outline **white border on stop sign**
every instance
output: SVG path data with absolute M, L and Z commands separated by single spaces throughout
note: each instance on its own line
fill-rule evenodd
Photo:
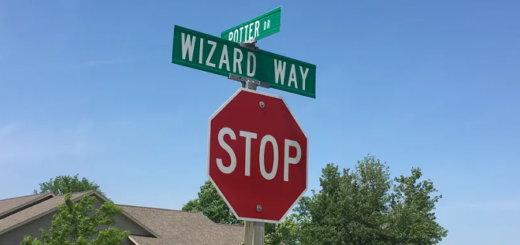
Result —
M 240 220 L 258 222 L 271 223 L 275 223 L 277 224 L 284 220 L 287 215 L 297 203 L 306 192 L 308 187 L 308 170 L 309 140 L 305 132 L 292 112 L 290 108 L 282 96 L 279 96 L 258 91 L 243 88 L 239 88 L 234 94 L 229 97 L 227 101 L 222 104 L 209 118 L 208 125 L 208 150 L 207 175 L 211 182 L 232 212 L 236 218 Z M 249 92 L 280 99 L 285 105 L 306 138 L 307 139 L 306 154 L 306 168 L 305 185 L 305 189 L 286 212 L 279 221 L 266 220 L 260 219 L 245 218 L 239 217 L 233 208 L 226 199 L 225 197 L 213 180 L 210 175 L 210 163 L 211 161 L 209 152 L 210 152 L 211 121 L 211 120 L 221 112 L 224 107 L 230 103 L 232 99 L 236 97 L 241 91 Z

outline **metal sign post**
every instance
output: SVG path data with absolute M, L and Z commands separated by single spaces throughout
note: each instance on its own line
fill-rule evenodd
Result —
M 245 221 L 244 230 L 244 245 L 264 245 L 265 227 L 265 223 L 261 222 Z M 254 90 L 256 90 L 258 84 L 252 81 L 245 81 L 247 82 L 243 82 L 243 87 L 247 89 Z
M 265 227 L 265 223 L 261 222 L 259 222 L 245 221 L 244 229 L 245 227 L 244 236 L 244 245 L 264 245 Z M 262 84 L 261 82 L 257 83 L 255 83 L 255 81 L 248 80 L 244 82 L 242 82 L 245 89 L 256 90 L 258 85 Z
M 308 153 L 308 139 L 304 132 L 282 97 L 256 91 L 258 86 L 265 88 L 272 88 L 312 98 L 316 98 L 316 65 L 294 59 L 262 50 L 256 46 L 257 41 L 280 31 L 281 17 L 281 7 L 222 32 L 221 38 L 175 25 L 174 30 L 172 53 L 172 63 L 215 74 L 240 82 L 242 86 L 209 118 L 208 145 L 208 177 L 237 219 L 244 220 L 244 245 L 264 245 L 265 233 L 265 223 L 279 223 L 307 190 Z M 265 150 L 268 143 L 271 150 Z M 266 159 L 273 162 L 266 164 Z M 258 174 L 250 174 L 254 170 Z
M 264 245 L 265 227 L 265 223 L 259 222 L 245 221 L 244 230 L 244 245 Z M 252 90 L 256 90 L 258 86 L 268 88 L 270 87 L 268 83 L 265 83 L 240 76 L 234 74 L 230 74 L 229 79 L 241 82 L 242 83 L 242 87 L 248 89 Z M 255 42 L 245 43 L 240 45 L 249 49 L 255 50 L 259 49 L 255 46 Z

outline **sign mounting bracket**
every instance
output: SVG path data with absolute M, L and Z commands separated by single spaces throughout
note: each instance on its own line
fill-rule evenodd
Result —
M 270 84 L 253 79 L 242 76 L 241 76 L 234 74 L 229 74 L 228 78 L 231 80 L 234 80 L 242 83 L 242 87 L 252 89 L 256 89 L 257 85 L 258 86 L 265 88 L 270 88 Z
M 253 38 L 251 38 L 251 39 L 241 43 L 240 44 L 241 47 L 249 49 L 254 51 L 258 51 L 259 49 L 256 45 L 257 42 L 258 41 Z

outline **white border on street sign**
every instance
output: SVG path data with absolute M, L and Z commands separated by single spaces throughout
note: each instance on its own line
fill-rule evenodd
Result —
M 229 99 L 210 116 L 208 126 L 208 154 L 207 171 L 207 175 L 210 180 L 220 195 L 231 210 L 237 219 L 247 221 L 259 222 L 270 223 L 274 223 L 278 224 L 285 219 L 287 215 L 293 208 L 301 198 L 306 192 L 308 187 L 308 173 L 309 157 L 308 159 L 309 151 L 309 140 L 303 129 L 285 101 L 282 96 L 278 96 L 254 90 L 243 88 L 239 88 Z M 275 98 L 280 99 L 285 105 L 295 121 L 300 128 L 307 140 L 306 155 L 306 169 L 305 184 L 305 188 L 300 195 L 290 207 L 282 217 L 279 221 L 268 220 L 247 218 L 239 217 L 233 208 L 226 199 L 225 197 L 213 180 L 210 175 L 210 148 L 211 126 L 211 122 L 214 117 L 219 114 L 222 109 L 232 101 L 241 91 L 258 94 Z

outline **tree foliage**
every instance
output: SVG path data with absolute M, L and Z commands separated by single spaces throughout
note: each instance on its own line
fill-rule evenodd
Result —
M 389 167 L 373 156 L 368 155 L 362 160 L 358 161 L 354 168 L 341 169 L 333 164 L 328 164 L 322 171 L 322 175 L 319 180 L 321 188 L 318 192 L 313 190 L 310 196 L 302 197 L 290 215 L 278 225 L 266 224 L 265 244 L 272 245 L 284 244 L 289 245 L 301 244 L 306 245 L 345 245 L 349 244 L 392 245 L 429 245 L 438 244 L 449 232 L 437 223 L 434 211 L 435 205 L 443 196 L 435 196 L 436 191 L 431 180 L 420 180 L 423 174 L 419 168 L 412 168 L 410 176 L 390 177 Z M 209 180 L 201 188 L 198 199 L 192 200 L 185 204 L 182 210 L 201 212 L 213 221 L 219 223 L 234 224 L 238 222 Z
M 390 188 L 389 173 L 387 168 L 372 158 L 368 158 L 359 162 L 354 171 L 346 169 L 340 172 L 337 166 L 329 164 L 323 169 L 320 184 L 322 188 L 318 193 L 313 193 L 312 197 L 301 202 L 300 213 L 303 219 L 301 237 L 302 242 L 306 244 L 329 244 L 333 245 L 348 244 L 387 244 L 380 241 L 386 241 L 386 235 L 383 231 L 387 209 L 386 203 L 389 199 L 388 191 Z
M 80 180 L 78 176 L 80 174 L 76 174 L 75 176 L 62 175 L 58 176 L 54 179 L 51 178 L 48 182 L 44 182 L 40 184 L 40 191 L 34 190 L 34 194 L 48 193 L 48 192 L 52 193 L 56 195 L 63 195 L 69 193 L 81 192 L 86 191 L 92 190 L 96 191 L 105 197 L 105 194 L 100 190 L 100 186 L 95 183 L 90 181 L 84 177 Z
M 298 235 L 299 225 L 296 218 L 296 215 L 292 214 L 285 218 L 281 223 L 277 225 L 271 224 L 266 224 L 265 241 L 265 245 L 278 245 L 282 244 L 287 245 L 295 245 L 299 244 L 298 241 Z
M 182 207 L 182 211 L 201 212 L 207 217 L 211 220 L 216 223 L 227 224 L 242 224 L 242 221 L 238 220 L 231 211 L 225 202 L 211 182 L 212 181 L 207 180 L 200 188 L 200 190 L 198 194 L 198 198 L 189 201 Z
M 417 181 L 422 177 L 421 169 L 413 168 L 409 177 L 402 176 L 395 178 L 394 192 L 391 196 L 390 206 L 391 210 L 390 214 L 391 220 L 389 230 L 392 232 L 393 244 L 423 244 L 427 245 L 436 244 L 440 242 L 442 238 L 447 236 L 448 231 L 435 222 L 436 218 L 434 211 L 436 202 L 438 202 L 442 195 L 436 196 L 432 196 L 433 193 L 438 191 L 433 187 L 433 182 L 429 180 Z
M 447 236 L 447 231 L 435 221 L 435 215 L 432 211 L 441 196 L 434 196 L 435 189 L 432 182 L 428 180 L 417 183 L 421 175 L 421 170 L 414 168 L 410 177 L 401 176 L 391 179 L 388 167 L 372 156 L 367 156 L 357 164 L 354 170 L 346 169 L 340 171 L 336 165 L 329 164 L 323 169 L 320 184 L 322 188 L 319 192 L 313 192 L 311 197 L 302 199 L 296 209 L 299 216 L 300 228 L 298 232 L 300 244 L 308 244 L 339 245 L 344 244 L 405 245 L 425 245 L 436 244 Z
M 96 210 L 93 205 L 97 202 L 97 198 L 93 196 L 84 196 L 80 202 L 73 203 L 71 199 L 71 194 L 65 194 L 65 204 L 59 205 L 50 229 L 47 231 L 41 228 L 42 240 L 28 236 L 25 237 L 21 245 L 116 245 L 120 244 L 131 233 L 128 231 L 120 231 L 112 225 L 116 224 L 114 218 L 122 212 L 122 209 L 110 201 L 105 202 Z

